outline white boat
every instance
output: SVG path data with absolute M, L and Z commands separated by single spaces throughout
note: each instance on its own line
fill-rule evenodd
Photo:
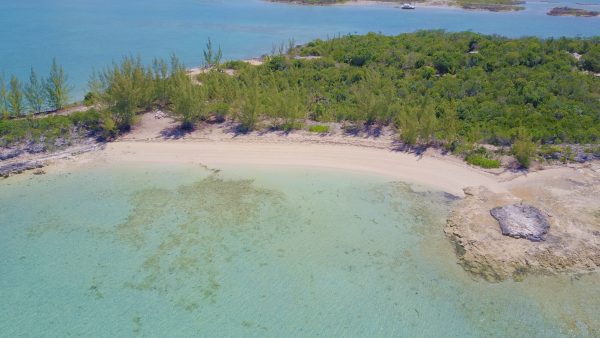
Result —
M 404 3 L 401 7 L 401 9 L 414 9 L 417 8 L 413 5 L 408 3 Z

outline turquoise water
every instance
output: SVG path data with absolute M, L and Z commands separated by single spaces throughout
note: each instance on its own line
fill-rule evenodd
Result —
M 478 32 L 516 37 L 526 35 L 543 36 L 589 36 L 600 34 L 600 18 L 550 17 L 544 14 L 552 7 L 587 0 L 562 0 L 554 2 L 529 2 L 525 11 L 512 13 L 497 13 L 437 8 L 419 8 L 414 11 L 404 11 L 388 6 L 348 6 L 318 7 L 278 4 L 257 0 L 30 0 L 9 1 L 0 1 L 0 42 L 0 74 L 15 74 L 26 80 L 31 66 L 46 74 L 53 57 L 57 58 L 70 75 L 75 98 L 82 98 L 91 70 L 101 68 L 125 55 L 141 55 L 146 62 L 155 57 L 166 57 L 175 52 L 189 66 L 200 65 L 203 46 L 208 37 L 222 46 L 225 57 L 231 59 L 255 57 L 271 51 L 273 45 L 292 38 L 299 42 L 306 42 L 315 38 L 351 33 L 381 32 L 387 34 L 395 34 L 423 29 L 445 29 L 451 31 L 471 30 Z M 582 7 L 599 10 L 600 5 Z
M 377 177 L 351 173 L 310 169 L 261 169 L 248 167 L 226 168 L 218 173 L 195 165 L 98 165 L 38 176 L 18 176 L 0 182 L 0 336 L 97 336 L 359 336 L 486 336 L 597 336 L 600 332 L 600 278 L 596 275 L 568 277 L 531 277 L 522 282 L 489 283 L 473 279 L 458 266 L 452 248 L 442 232 L 445 216 L 453 202 L 449 196 Z

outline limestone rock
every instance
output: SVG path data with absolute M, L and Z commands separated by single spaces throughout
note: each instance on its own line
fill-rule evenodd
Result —
M 6 160 L 20 156 L 23 152 L 22 150 L 18 149 L 7 149 L 5 150 L 0 150 L 0 161 L 2 161 Z
M 45 144 L 43 143 L 31 143 L 27 145 L 26 150 L 31 154 L 35 154 L 45 152 L 47 149 Z
M 530 205 L 520 204 L 513 204 L 502 207 L 493 208 L 490 213 L 499 223 L 503 235 L 515 238 L 524 238 L 533 241 L 543 241 L 550 227 L 550 225 L 543 214 L 540 210 Z
M 37 161 L 26 161 L 24 162 L 18 162 L 0 166 L 0 177 L 7 177 L 12 174 L 16 174 L 21 173 L 28 170 L 38 169 L 44 167 L 44 163 Z
M 475 276 L 494 282 L 501 281 L 511 277 L 516 280 L 521 280 L 529 274 L 583 273 L 600 271 L 600 237 L 596 236 L 600 231 L 600 202 L 600 174 L 587 170 L 590 177 L 586 177 L 577 172 L 572 172 L 559 180 L 552 176 L 546 180 L 531 180 L 526 183 L 520 182 L 515 184 L 513 189 L 503 193 L 495 193 L 483 187 L 473 187 L 465 189 L 465 198 L 457 202 L 449 215 L 444 231 L 455 246 L 458 262 L 464 269 Z M 504 235 L 492 213 L 507 227 L 505 233 L 534 240 L 520 240 Z M 544 215 L 540 210 L 549 211 Z M 535 241 L 538 237 L 544 241 Z M 525 199 L 526 204 L 520 204 Z

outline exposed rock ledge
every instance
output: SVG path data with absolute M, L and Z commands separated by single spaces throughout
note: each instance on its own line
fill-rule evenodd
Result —
M 534 204 L 548 222 L 549 229 L 544 241 L 535 241 L 503 235 L 498 221 L 492 217 L 490 211 L 496 207 L 519 204 L 523 201 L 510 193 L 496 194 L 483 187 L 473 187 L 465 189 L 466 197 L 458 203 L 450 215 L 445 228 L 445 232 L 455 244 L 459 263 L 466 270 L 489 281 L 500 281 L 511 277 L 516 280 L 521 280 L 528 274 L 582 273 L 600 270 L 600 264 L 600 202 L 596 201 L 600 195 L 600 183 L 576 182 L 566 188 L 563 181 L 559 194 L 557 186 L 549 187 L 538 184 L 528 202 Z
M 99 143 L 89 140 L 87 141 L 65 149 L 61 151 L 48 153 L 44 152 L 35 154 L 22 151 L 15 151 L 16 156 L 6 156 L 6 160 L 0 160 L 0 178 L 5 178 L 15 174 L 19 174 L 31 170 L 42 168 L 55 160 L 69 158 L 81 154 L 101 149 L 104 147 L 104 143 Z

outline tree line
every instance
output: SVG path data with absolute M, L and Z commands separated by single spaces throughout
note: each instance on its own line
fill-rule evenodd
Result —
M 149 65 L 143 64 L 139 58 L 127 57 L 92 76 L 86 102 L 98 108 L 98 125 L 103 137 L 111 138 L 130 128 L 139 112 L 163 108 L 181 122 L 183 129 L 193 129 L 201 121 L 230 119 L 238 123 L 240 133 L 262 128 L 285 130 L 301 129 L 307 120 L 322 122 L 341 122 L 348 133 L 380 126 L 390 126 L 396 129 L 400 140 L 409 145 L 437 144 L 455 152 L 470 154 L 473 161 L 490 165 L 491 154 L 474 151 L 473 144 L 488 144 L 509 147 L 525 167 L 539 145 L 598 143 L 600 139 L 600 78 L 592 74 L 600 62 L 600 38 L 541 39 L 530 37 L 511 39 L 468 32 L 421 31 L 415 33 L 387 36 L 376 34 L 340 36 L 285 49 L 264 57 L 262 65 L 253 66 L 241 61 L 221 62 L 222 53 L 208 41 L 203 55 L 205 68 L 196 76 L 190 76 L 181 62 L 174 56 L 169 60 L 156 59 Z
M 13 117 L 19 117 L 30 114 L 38 114 L 45 111 L 52 110 L 59 110 L 65 107 L 69 102 L 69 93 L 71 88 L 68 84 L 68 77 L 62 66 L 57 63 L 56 59 L 53 60 L 49 74 L 46 78 L 40 77 L 32 67 L 28 81 L 24 83 L 14 75 L 7 81 L 0 75 L 0 117 L 6 119 Z

